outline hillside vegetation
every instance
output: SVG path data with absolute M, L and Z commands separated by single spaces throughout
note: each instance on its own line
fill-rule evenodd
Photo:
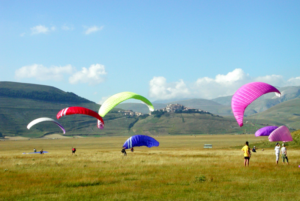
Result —
M 300 98 L 296 98 L 279 104 L 263 112 L 254 115 L 248 118 L 263 120 L 261 119 L 268 120 L 275 122 L 279 125 L 285 125 L 289 127 L 289 128 L 300 129 L 300 123 L 299 125 L 300 119 Z
M 289 142 L 285 142 L 285 145 L 289 148 L 300 148 L 300 130 L 297 130 L 291 133 L 293 140 L 294 141 Z M 274 148 L 276 143 L 277 142 L 269 142 L 267 138 L 266 137 L 265 141 L 257 143 L 252 144 L 251 146 L 252 148 L 252 145 L 257 147 L 260 148 Z M 280 141 L 279 143 L 281 143 Z M 281 144 L 280 145 L 281 147 Z
M 29 122 L 40 117 L 49 117 L 55 119 L 57 112 L 64 108 L 72 106 L 79 106 L 86 107 L 97 112 L 100 106 L 86 99 L 80 97 L 72 93 L 67 93 L 53 87 L 40 85 L 6 82 L 0 82 L 0 93 L 2 89 L 0 97 L 0 131 L 3 135 L 12 136 L 40 137 L 44 135 L 56 133 L 61 133 L 61 129 L 51 122 L 44 122 L 34 126 L 28 131 L 26 127 Z M 73 115 L 62 117 L 59 121 L 64 127 L 66 130 L 66 135 L 105 135 L 126 134 L 129 132 L 128 128 L 131 123 L 136 121 L 136 118 L 126 117 L 119 113 L 114 108 L 104 119 L 106 128 L 102 130 L 98 129 L 96 125 L 96 119 L 92 117 L 84 115 Z M 33 94 L 33 99 L 32 97 L 28 94 Z M 23 93 L 19 94 L 20 90 Z
M 260 116 L 251 116 L 245 118 L 245 124 L 241 129 L 237 124 L 233 117 L 224 117 L 214 114 L 230 112 L 231 108 L 209 100 L 199 99 L 191 99 L 189 100 L 176 101 L 176 103 L 184 104 L 187 107 L 217 112 L 212 114 L 188 113 L 164 113 L 159 115 L 143 116 L 139 117 L 133 116 L 126 116 L 118 111 L 123 104 L 112 110 L 104 117 L 105 127 L 102 131 L 96 127 L 96 119 L 92 117 L 84 115 L 72 115 L 64 117 L 58 120 L 66 128 L 66 135 L 103 136 L 143 134 L 165 135 L 166 134 L 183 134 L 187 135 L 194 134 L 253 133 L 262 126 L 271 125 L 285 125 L 296 128 L 299 121 L 300 113 L 294 108 L 299 108 L 300 103 L 299 98 L 281 103 L 266 111 Z M 49 117 L 55 119 L 57 112 L 64 108 L 72 106 L 79 106 L 86 107 L 97 112 L 100 106 L 75 94 L 66 92 L 53 87 L 40 85 L 6 82 L 0 82 L 0 132 L 5 136 L 39 137 L 50 134 L 61 133 L 60 128 L 50 122 L 44 122 L 34 126 L 28 131 L 26 127 L 29 122 L 40 117 Z M 123 109 L 131 109 L 132 105 L 139 104 L 140 108 L 144 107 L 148 114 L 148 109 L 146 105 L 138 103 L 127 104 L 128 107 Z M 165 103 L 154 103 L 155 106 L 162 107 Z M 281 112 L 278 118 L 272 111 Z M 278 110 L 274 107 L 283 108 Z M 287 107 L 290 103 L 291 108 Z

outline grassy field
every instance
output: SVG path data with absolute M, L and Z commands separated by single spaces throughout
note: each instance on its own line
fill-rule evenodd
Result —
M 155 138 L 160 142 L 160 146 L 149 149 L 144 147 L 136 148 L 134 153 L 129 152 L 125 158 L 121 153 L 121 148 L 127 137 L 77 138 L 48 140 L 44 139 L 35 139 L 19 141 L 0 141 L 0 200 L 300 200 L 300 170 L 298 166 L 300 162 L 300 154 L 299 149 L 288 149 L 290 164 L 285 166 L 280 160 L 279 166 L 275 164 L 275 157 L 273 148 L 266 148 L 264 152 L 260 150 L 264 147 L 258 147 L 257 153 L 253 153 L 250 163 L 250 167 L 243 167 L 243 154 L 240 150 L 247 139 L 250 143 L 256 143 L 263 138 L 256 138 L 252 135 L 209 135 L 195 136 L 187 135 L 185 136 L 160 136 Z M 49 154 L 21 154 L 25 152 L 32 152 L 33 148 L 47 150 Z M 203 144 L 213 144 L 213 149 L 203 149 Z M 74 145 L 77 149 L 76 155 L 71 155 L 71 149 Z M 229 148 L 240 145 L 240 148 Z

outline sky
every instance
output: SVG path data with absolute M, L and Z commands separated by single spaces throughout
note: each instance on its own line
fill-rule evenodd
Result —
M 56 0 L 30 1 L 0 0 L 0 81 L 8 81 L 48 85 L 73 93 L 100 104 L 111 95 L 125 91 L 136 92 L 152 101 L 185 98 L 201 98 L 210 99 L 231 95 L 244 84 L 255 81 L 266 82 L 278 87 L 300 85 L 300 26 L 300 1 L 236 0 L 198 0 L 194 1 L 186 0 L 136 0 L 60 1 Z

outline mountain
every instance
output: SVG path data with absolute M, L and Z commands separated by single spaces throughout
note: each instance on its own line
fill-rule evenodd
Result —
M 296 99 L 289 100 L 282 103 L 278 104 L 267 110 L 263 112 L 253 115 L 249 117 L 255 121 L 264 120 L 268 120 L 273 122 L 277 124 L 278 125 L 285 125 L 291 128 L 298 129 L 300 129 L 300 123 L 299 125 L 300 119 L 300 98 L 296 98 Z
M 92 117 L 84 115 L 73 115 L 62 117 L 59 121 L 66 130 L 66 135 L 102 136 L 145 134 L 157 135 L 166 134 L 205 134 L 238 133 L 252 133 L 259 128 L 264 126 L 273 124 L 280 125 L 284 124 L 297 129 L 297 123 L 300 119 L 300 111 L 295 107 L 299 108 L 300 100 L 298 98 L 280 103 L 264 112 L 256 114 L 255 110 L 251 111 L 253 115 L 245 118 L 245 121 L 250 121 L 240 128 L 233 117 L 223 117 L 215 114 L 226 114 L 232 112 L 230 107 L 210 100 L 200 99 L 179 100 L 169 103 L 178 103 L 190 108 L 201 109 L 214 114 L 196 113 L 174 113 L 158 112 L 151 115 L 144 115 L 139 117 L 125 115 L 121 108 L 126 110 L 138 107 L 146 113 L 148 113 L 148 109 L 146 105 L 139 103 L 128 104 L 128 103 L 121 104 L 107 114 L 104 118 L 105 123 L 105 127 L 102 131 L 96 127 L 96 119 Z M 59 89 L 49 86 L 9 82 L 0 82 L 0 132 L 4 135 L 14 136 L 14 135 L 30 137 L 40 137 L 44 135 L 62 132 L 54 123 L 46 122 L 36 125 L 29 130 L 26 127 L 28 123 L 34 119 L 41 117 L 49 117 L 55 119 L 57 112 L 64 108 L 72 106 L 79 106 L 86 107 L 97 112 L 100 105 L 86 99 L 70 92 L 65 92 Z M 165 107 L 168 103 L 153 103 L 156 109 Z M 298 96 L 290 93 L 286 93 L 286 99 Z M 280 115 L 275 116 L 279 111 Z
M 84 103 L 92 103 L 92 102 L 88 100 L 78 96 L 76 94 L 69 92 L 65 92 L 54 87 L 39 85 L 23 83 L 7 82 L 0 82 L 0 97 L 21 98 L 36 100 L 51 102 L 63 102 Z
M 265 122 L 261 121 L 255 124 L 247 124 L 242 128 L 239 127 L 234 118 L 228 117 L 227 118 L 211 114 L 189 113 L 165 113 L 161 115 L 152 115 L 146 118 L 140 119 L 134 125 L 131 129 L 134 133 L 138 133 L 147 135 L 151 135 L 168 134 L 172 135 L 183 134 L 189 135 L 194 134 L 214 134 L 237 133 L 241 134 L 244 133 L 254 133 L 258 129 L 264 126 Z
M 274 106 L 283 102 L 298 98 L 300 98 L 300 86 L 287 86 L 289 87 L 284 87 L 278 88 L 281 93 L 281 97 L 277 97 L 274 93 L 269 93 L 262 96 L 256 100 L 250 105 L 247 108 L 245 112 L 245 116 L 247 116 L 261 112 L 265 111 L 270 108 Z M 221 97 L 213 99 L 211 100 L 225 106 L 231 106 L 231 102 L 232 96 L 227 96 L 225 97 Z
M 191 108 L 197 109 L 201 109 L 217 115 L 225 116 L 230 115 L 231 109 L 231 107 L 222 105 L 213 101 L 204 99 L 188 99 L 190 100 L 185 100 L 173 102 L 168 103 L 171 104 L 177 103 L 185 106 Z
M 66 92 L 56 88 L 48 86 L 11 82 L 0 82 L 0 132 L 4 135 L 22 135 L 30 137 L 37 137 L 57 132 L 61 132 L 59 128 L 49 122 L 40 123 L 29 130 L 26 127 L 29 122 L 40 117 L 49 117 L 55 119 L 57 112 L 64 108 L 72 106 L 79 106 L 86 107 L 97 112 L 100 106 L 100 105 L 78 96 L 74 93 Z M 97 135 L 121 133 L 129 133 L 128 126 L 137 120 L 133 117 L 126 117 L 113 109 L 104 119 L 106 129 L 101 130 L 96 127 L 96 119 L 85 115 L 71 115 L 66 117 L 62 117 L 59 121 L 67 131 L 66 135 Z
M 225 106 L 210 100 L 202 99 L 189 99 L 187 100 L 179 100 L 171 102 L 164 103 L 160 103 L 154 102 L 153 103 L 155 110 L 164 108 L 169 104 L 175 104 L 177 103 L 185 106 L 191 108 L 204 110 L 209 112 L 215 114 L 223 116 L 227 116 L 231 114 L 231 107 L 229 106 Z M 119 105 L 116 107 L 126 110 L 131 110 L 136 112 L 140 112 L 144 114 L 148 114 L 149 113 L 149 109 L 148 108 L 145 104 L 139 103 L 124 103 Z

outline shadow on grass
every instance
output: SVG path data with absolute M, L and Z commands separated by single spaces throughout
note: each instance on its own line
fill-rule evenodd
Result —
M 66 183 L 62 185 L 65 187 L 87 187 L 91 186 L 106 185 L 118 183 L 118 181 L 92 181 L 88 182 L 80 181 L 82 182 L 78 182 Z

